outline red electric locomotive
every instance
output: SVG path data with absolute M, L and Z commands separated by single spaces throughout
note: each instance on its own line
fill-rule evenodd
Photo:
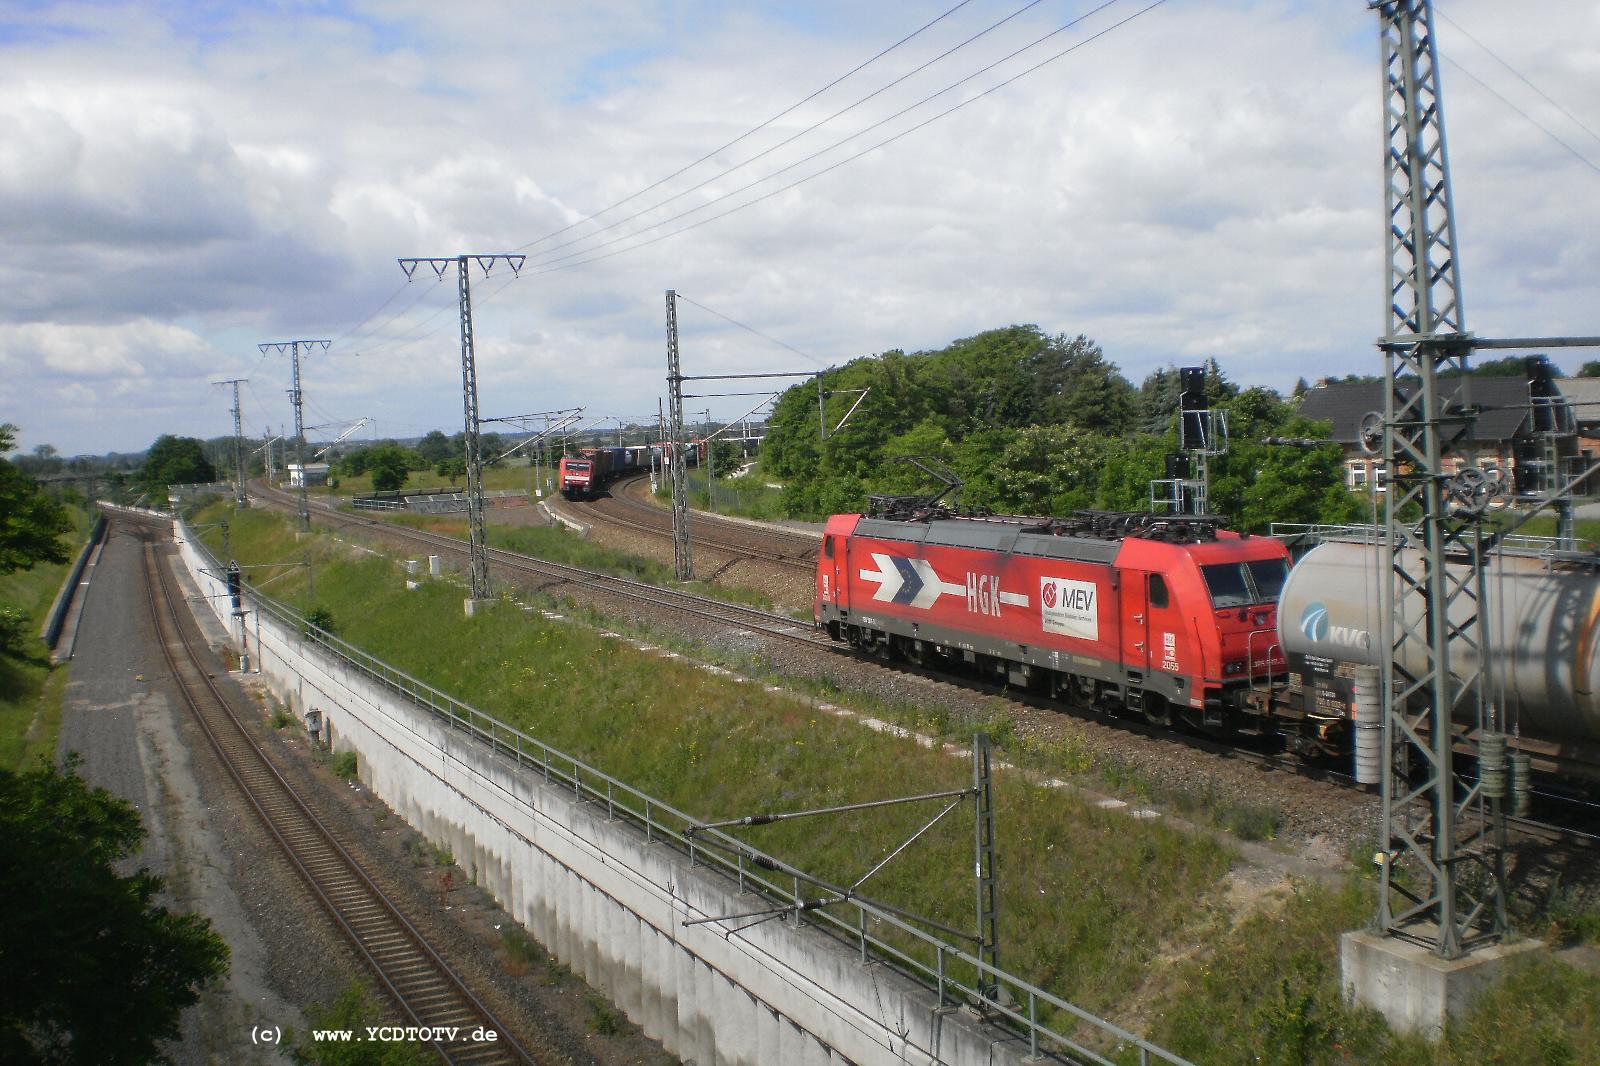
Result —
M 831 516 L 819 557 L 814 615 L 833 638 L 885 656 L 899 656 L 919 664 L 964 664 L 1013 686 L 1089 703 L 1118 704 L 1142 710 L 1153 723 L 1169 724 L 1175 716 L 1208 729 L 1238 724 L 1252 711 L 1250 684 L 1283 675 L 1285 662 L 1276 635 L 1276 601 L 1289 569 L 1287 550 L 1276 540 L 1222 530 L 1214 517 L 1083 511 L 1068 518 L 972 517 L 898 497 L 876 497 L 868 513 Z

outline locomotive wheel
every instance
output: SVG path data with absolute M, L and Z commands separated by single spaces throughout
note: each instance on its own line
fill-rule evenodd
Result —
M 1170 727 L 1172 723 L 1171 707 L 1165 697 L 1149 692 L 1145 692 L 1143 700 L 1143 712 L 1148 723 L 1154 726 L 1163 727 Z

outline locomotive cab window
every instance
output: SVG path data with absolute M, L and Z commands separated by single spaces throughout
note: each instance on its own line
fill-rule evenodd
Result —
M 830 559 L 834 557 L 834 537 L 825 537 L 823 541 L 823 551 L 824 557 Z
M 1218 609 L 1276 602 L 1287 575 L 1286 565 L 1280 558 L 1248 562 L 1204 565 L 1200 568 L 1210 593 L 1214 607 Z
M 1149 579 L 1148 599 L 1150 607 L 1163 608 L 1169 606 L 1169 598 L 1167 586 L 1163 577 L 1158 574 L 1150 574 Z
M 1274 603 L 1278 600 L 1287 577 L 1288 569 L 1286 562 L 1282 559 L 1264 559 L 1245 563 L 1247 574 L 1255 590 L 1258 603 Z

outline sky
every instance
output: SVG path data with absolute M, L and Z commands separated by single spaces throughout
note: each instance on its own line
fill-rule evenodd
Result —
M 1014 322 L 1094 339 L 1135 384 L 1155 368 L 1215 358 L 1236 382 L 1288 390 L 1298 378 L 1381 370 L 1372 342 L 1386 328 L 1382 108 L 1377 18 L 1362 0 L 1040 0 L 986 34 L 1027 0 L 857 2 L 293 0 L 108 3 L 2 0 L 0 17 L 0 421 L 18 424 L 20 451 L 48 443 L 65 455 L 142 450 L 163 432 L 206 438 L 231 433 L 231 392 L 211 382 L 239 377 L 246 433 L 292 425 L 288 359 L 260 342 L 329 339 L 303 356 L 304 423 L 324 440 L 358 417 L 373 420 L 355 439 L 414 436 L 463 424 L 455 273 L 403 275 L 397 257 L 525 254 L 523 270 L 470 268 L 480 411 L 486 419 L 582 406 L 586 419 L 652 420 L 665 387 L 665 289 L 676 289 L 684 374 L 808 372 L 889 349 L 926 350 Z M 1436 9 L 1466 326 L 1482 337 L 1600 335 L 1600 0 L 1441 0 Z M 757 401 L 724 396 L 685 404 L 731 420 Z M 1568 348 L 1551 354 L 1567 371 L 1600 353 Z

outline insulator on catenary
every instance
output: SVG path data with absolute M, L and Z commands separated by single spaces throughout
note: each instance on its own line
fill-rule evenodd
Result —
M 1512 814 L 1517 817 L 1527 817 L 1531 812 L 1532 785 L 1531 776 L 1531 756 L 1519 751 L 1512 754 L 1509 759 L 1512 800 Z
M 1478 754 L 1480 789 L 1483 796 L 1493 799 L 1503 799 L 1507 794 L 1507 739 L 1504 733 L 1485 731 L 1480 734 L 1478 741 Z
M 1377 667 L 1359 666 L 1355 672 L 1354 696 L 1353 705 L 1355 774 L 1358 784 L 1377 784 L 1381 782 L 1383 750 L 1383 741 L 1381 697 L 1382 684 Z

